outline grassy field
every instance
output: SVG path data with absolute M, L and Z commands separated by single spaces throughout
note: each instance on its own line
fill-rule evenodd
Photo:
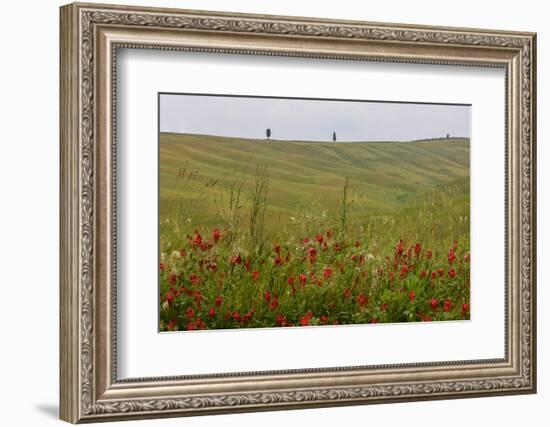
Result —
M 322 142 L 259 140 L 162 133 L 160 144 L 161 330 L 303 325 L 334 323 L 365 323 L 371 321 L 449 320 L 468 317 L 469 279 L 469 139 L 449 139 L 406 142 Z

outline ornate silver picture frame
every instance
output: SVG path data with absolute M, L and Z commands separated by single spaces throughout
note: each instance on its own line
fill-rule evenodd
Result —
M 76 3 L 61 7 L 60 118 L 61 157 L 60 282 L 60 419 L 73 423 L 299 408 L 530 393 L 536 392 L 536 176 L 535 165 L 536 145 L 536 34 L 530 33 L 346 21 Z M 501 141 L 505 157 L 505 190 L 505 247 L 499 248 L 505 261 L 503 292 L 505 296 L 503 358 L 317 368 L 164 377 L 120 379 L 117 374 L 117 268 L 116 201 L 117 52 L 121 49 L 143 49 L 306 58 L 459 66 L 498 67 L 505 71 L 505 141 Z

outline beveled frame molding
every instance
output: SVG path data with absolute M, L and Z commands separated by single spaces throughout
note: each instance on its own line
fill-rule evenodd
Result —
M 73 4 L 61 7 L 60 136 L 61 140 L 60 265 L 60 418 L 73 423 L 82 422 L 296 408 L 527 393 L 536 391 L 535 280 L 536 191 L 535 182 L 535 33 L 527 33 L 329 20 L 90 4 Z M 116 51 L 122 47 L 360 60 L 500 67 L 506 69 L 506 177 L 506 273 L 505 355 L 504 359 L 263 372 L 167 378 L 116 379 L 116 232 L 115 139 L 116 131 Z

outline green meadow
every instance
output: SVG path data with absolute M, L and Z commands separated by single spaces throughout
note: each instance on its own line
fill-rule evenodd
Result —
M 160 174 L 161 330 L 206 329 L 468 319 L 469 315 L 470 159 L 469 139 L 440 139 L 405 142 L 327 142 L 232 138 L 204 135 L 160 133 Z

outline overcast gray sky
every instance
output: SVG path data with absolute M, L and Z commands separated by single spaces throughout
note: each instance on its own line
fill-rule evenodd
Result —
M 404 141 L 418 139 L 444 137 L 448 132 L 451 136 L 470 137 L 470 106 L 456 105 L 391 103 L 362 101 L 358 102 L 269 98 L 259 98 L 173 94 L 160 94 L 160 132 L 204 134 L 249 138 L 265 138 L 267 128 L 271 128 L 271 139 L 328 141 L 332 139 L 332 131 L 336 132 L 338 141 L 360 141 L 375 140 Z

